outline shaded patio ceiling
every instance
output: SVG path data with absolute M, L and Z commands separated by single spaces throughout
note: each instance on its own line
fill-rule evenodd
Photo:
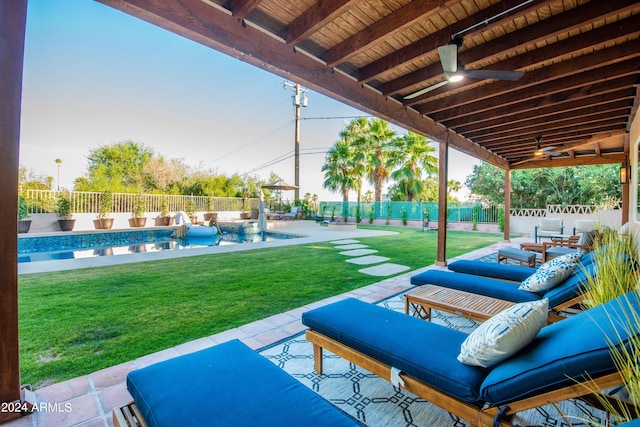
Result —
M 97 0 L 105 4 L 301 84 L 340 101 L 441 142 L 448 141 L 450 147 L 505 169 L 619 163 L 627 159 L 629 126 L 637 110 L 640 60 L 640 2 L 625 0 L 590 1 L 559 0 L 223 0 Z M 465 78 L 459 83 L 446 82 L 437 48 L 450 43 L 454 37 L 462 41 L 457 58 L 466 70 L 522 70 L 525 75 L 516 81 Z M 439 82 L 443 85 L 411 99 L 406 98 Z

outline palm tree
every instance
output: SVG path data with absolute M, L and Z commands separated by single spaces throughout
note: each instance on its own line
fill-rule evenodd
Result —
M 422 177 L 424 171 L 427 173 L 436 173 L 438 169 L 438 159 L 433 155 L 435 148 L 430 145 L 428 140 L 423 136 L 410 131 L 401 137 L 395 138 L 392 143 L 395 149 L 392 156 L 397 156 L 396 164 L 399 166 L 390 176 L 398 182 L 398 188 L 404 192 L 406 197 L 406 201 L 412 201 L 424 188 Z
M 324 178 L 323 187 L 335 191 L 341 192 L 343 197 L 343 202 L 348 202 L 349 195 L 349 191 L 357 188 L 357 181 L 354 177 L 353 172 L 353 160 L 354 158 L 352 146 L 344 138 L 335 143 L 333 147 L 328 152 L 322 170 L 324 173 Z
M 382 197 L 382 189 L 385 182 L 389 179 L 396 157 L 391 155 L 392 149 L 390 143 L 396 133 L 389 127 L 389 123 L 381 119 L 377 118 L 369 121 L 369 128 L 365 135 L 359 137 L 355 142 L 355 146 L 357 150 L 356 161 L 363 163 L 370 183 L 374 186 L 375 201 L 380 202 Z
M 348 144 L 351 148 L 353 152 L 358 140 L 367 137 L 369 130 L 369 120 L 365 117 L 359 117 L 348 123 L 340 133 L 341 140 Z M 362 197 L 362 183 L 366 169 L 363 156 L 359 156 L 354 152 L 352 160 L 352 169 L 351 173 L 353 180 L 353 185 L 352 189 L 356 191 L 358 205 L 360 204 Z

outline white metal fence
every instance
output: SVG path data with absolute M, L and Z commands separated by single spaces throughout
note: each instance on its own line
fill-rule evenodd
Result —
M 144 204 L 144 212 L 160 212 L 164 202 L 169 212 L 182 211 L 216 212 L 223 211 L 247 211 L 258 206 L 258 199 L 221 197 L 148 194 L 110 193 L 112 200 L 112 213 L 121 213 L 132 212 L 137 202 L 141 199 Z M 29 214 L 56 213 L 56 200 L 62 192 L 46 190 L 24 190 L 20 193 L 28 203 Z M 109 193 L 73 191 L 69 193 L 73 213 L 99 213 L 102 197 Z

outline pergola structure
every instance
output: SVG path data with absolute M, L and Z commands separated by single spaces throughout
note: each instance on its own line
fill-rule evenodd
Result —
M 624 219 L 636 220 L 637 192 L 637 168 L 640 121 L 637 117 L 640 58 L 640 2 L 626 0 L 214 0 L 96 0 L 110 6 L 290 80 L 439 142 L 440 176 L 438 263 L 445 263 L 447 154 L 451 147 L 506 170 L 615 163 L 631 168 L 631 185 L 623 185 Z M 17 200 L 17 187 L 22 63 L 27 0 L 0 1 L 0 169 L 2 193 L 8 200 Z M 0 402 L 19 399 L 16 224 L 11 221 L 1 229 L 0 249 L 5 256 L 0 262 Z M 16 218 L 15 203 L 4 203 L 0 210 L 5 218 Z M 467 76 L 460 82 L 450 81 L 455 67 Z M 518 80 L 499 80 L 516 77 L 512 71 L 523 72 Z M 509 234 L 508 214 L 505 220 L 505 240 Z M 505 212 L 509 213 L 509 195 L 506 191 Z M 510 187 L 510 174 L 506 173 L 505 189 Z M 443 68 L 444 50 L 450 55 Z M 453 43 L 455 48 L 437 49 Z

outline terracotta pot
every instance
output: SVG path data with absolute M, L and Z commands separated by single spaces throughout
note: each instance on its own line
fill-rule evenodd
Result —
M 240 216 L 241 218 L 242 219 L 247 220 L 251 218 L 251 212 L 242 212 Z
M 169 226 L 173 224 L 174 218 L 175 217 L 170 216 L 160 217 L 163 226 Z
M 19 221 L 18 222 L 18 233 L 28 233 L 32 220 L 21 220 Z
M 143 227 L 146 225 L 147 219 L 146 217 L 136 217 L 132 218 L 129 218 L 128 220 L 130 227 Z
M 95 229 L 110 229 L 112 228 L 114 219 L 112 218 L 99 218 L 93 221 Z

